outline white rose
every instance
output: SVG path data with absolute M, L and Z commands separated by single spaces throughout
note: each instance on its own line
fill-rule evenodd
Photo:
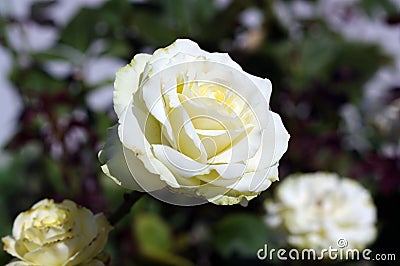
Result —
M 269 227 L 278 229 L 286 235 L 286 239 L 289 244 L 298 248 L 312 248 L 319 251 L 330 248 L 356 248 L 361 250 L 376 238 L 376 209 L 369 192 L 353 179 L 341 178 L 337 175 L 332 173 L 317 172 L 315 173 L 289 176 L 278 185 L 273 202 L 268 199 L 265 203 L 267 212 L 266 221 Z
M 2 239 L 4 246 L 4 250 L 21 261 L 8 263 L 8 266 L 23 266 L 30 265 L 53 266 L 72 266 L 76 265 L 85 266 L 93 265 L 100 266 L 105 264 L 95 258 L 102 250 L 107 240 L 108 234 L 112 227 L 103 214 L 94 215 L 91 211 L 69 200 L 65 200 L 61 203 L 56 203 L 52 200 L 44 199 L 33 206 L 30 210 L 20 213 L 15 220 L 13 225 L 12 236 L 7 236 Z
M 135 190 L 150 192 L 161 200 L 180 205 L 191 205 L 203 203 L 205 199 L 216 204 L 235 204 L 243 200 L 252 199 L 270 186 L 271 182 L 278 180 L 278 162 L 287 149 L 289 136 L 278 114 L 269 110 L 269 102 L 272 89 L 270 81 L 248 74 L 226 54 L 218 53 L 210 53 L 200 49 L 195 42 L 188 40 L 178 40 L 171 45 L 155 51 L 153 55 L 143 54 L 136 55 L 132 62 L 118 71 L 114 86 L 114 108 L 120 123 L 109 130 L 109 136 L 104 148 L 99 155 L 103 171 L 120 185 Z M 201 196 L 203 200 L 197 198 L 181 197 L 167 191 L 180 192 L 189 196 Z

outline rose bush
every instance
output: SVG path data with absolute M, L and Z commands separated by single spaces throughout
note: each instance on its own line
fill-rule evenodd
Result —
M 9 263 L 8 266 L 25 266 L 29 265 L 64 266 L 82 265 L 89 266 L 100 266 L 104 265 L 102 261 L 95 258 L 102 250 L 107 240 L 108 234 L 112 227 L 103 214 L 94 215 L 90 210 L 80 206 L 69 200 L 65 200 L 61 203 L 56 203 L 52 200 L 45 199 L 35 204 L 29 211 L 20 213 L 15 220 L 13 225 L 12 236 L 7 236 L 2 239 L 5 251 L 19 259 L 19 261 Z
M 282 232 L 288 244 L 301 249 L 310 248 L 321 251 L 322 249 L 343 247 L 362 249 L 376 238 L 376 208 L 368 191 L 355 181 L 347 178 L 341 178 L 337 175 L 332 173 L 317 172 L 315 173 L 289 176 L 282 181 L 277 188 L 274 200 L 267 200 L 265 204 L 267 212 L 266 221 L 268 226 Z
M 190 196 L 197 196 L 217 204 L 235 204 L 243 200 L 250 200 L 269 187 L 272 181 L 278 180 L 278 162 L 288 147 L 289 135 L 284 126 L 279 115 L 269 110 L 269 104 L 272 88 L 271 81 L 247 73 L 225 53 L 210 53 L 200 49 L 196 43 L 189 40 L 178 40 L 171 45 L 155 51 L 153 55 L 137 54 L 129 64 L 118 71 L 114 85 L 114 108 L 119 120 L 118 125 L 110 129 L 107 141 L 99 156 L 103 171 L 120 185 L 135 190 L 151 192 L 162 200 L 181 205 L 200 204 L 192 201 L 186 201 L 165 192 L 171 191 Z M 165 188 L 159 193 L 153 192 Z

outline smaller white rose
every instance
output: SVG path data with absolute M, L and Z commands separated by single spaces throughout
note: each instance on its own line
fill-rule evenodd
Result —
M 30 210 L 20 213 L 15 220 L 13 225 L 12 236 L 7 236 L 2 239 L 4 246 L 4 250 L 21 261 L 8 263 L 8 266 L 25 266 L 37 265 L 44 266 L 104 265 L 101 261 L 95 258 L 102 250 L 107 240 L 108 234 L 112 227 L 103 214 L 98 214 L 94 215 L 91 211 L 69 200 L 65 200 L 61 203 L 56 203 L 52 200 L 44 199 L 33 206 Z
M 294 175 L 287 177 L 277 188 L 274 200 L 266 200 L 265 205 L 267 212 L 265 221 L 269 227 L 275 229 L 284 234 L 288 244 L 301 249 L 312 248 L 318 251 L 329 248 L 344 248 L 343 243 L 337 242 L 344 239 L 346 248 L 355 248 L 362 250 L 376 238 L 376 208 L 368 191 L 355 181 L 347 178 L 341 178 L 333 173 L 317 172 L 308 174 Z

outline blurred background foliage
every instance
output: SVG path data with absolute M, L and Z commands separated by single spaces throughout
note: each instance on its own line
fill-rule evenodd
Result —
M 358 180 L 371 191 L 378 209 L 379 238 L 371 247 L 375 252 L 398 253 L 399 242 L 400 134 L 400 3 L 396 0 L 368 0 L 350 1 L 328 0 L 269 0 L 247 1 L 213 0 L 110 0 L 0 0 L 0 88 L 1 96 L 0 211 L 0 236 L 10 234 L 13 220 L 19 212 L 27 209 L 35 202 L 45 197 L 59 200 L 69 198 L 97 212 L 109 213 L 118 206 L 125 191 L 102 174 L 96 155 L 106 138 L 106 129 L 117 121 L 112 108 L 112 84 L 116 70 L 130 61 L 135 54 L 143 52 L 150 53 L 173 42 L 177 38 L 189 38 L 197 42 L 204 50 L 226 52 L 249 73 L 270 79 L 273 84 L 271 108 L 280 114 L 291 135 L 290 145 L 280 164 L 281 180 L 290 173 L 322 170 L 335 172 Z M 279 264 L 278 261 L 257 261 L 256 252 L 266 243 L 273 247 L 274 241 L 263 222 L 263 200 L 272 196 L 276 183 L 245 207 L 237 206 L 221 207 L 210 204 L 194 207 L 176 207 L 144 195 L 134 206 L 128 218 L 123 220 L 111 234 L 106 249 L 112 256 L 112 265 L 252 265 Z M 6 264 L 11 258 L 2 251 L 0 255 L 0 264 Z M 365 265 L 363 261 L 347 263 Z

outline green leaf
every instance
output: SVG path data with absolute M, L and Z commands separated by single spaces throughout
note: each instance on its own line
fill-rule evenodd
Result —
M 301 54 L 299 62 L 299 67 L 297 70 L 298 75 L 310 79 L 316 77 L 326 78 L 326 76 L 321 77 L 321 75 L 327 74 L 330 66 L 332 63 L 339 48 L 339 44 L 336 40 L 336 42 L 327 36 L 328 37 L 308 38 L 304 39 L 304 41 L 302 45 Z
M 203 25 L 211 19 L 215 15 L 216 11 L 213 4 L 213 1 L 207 0 L 164 0 L 160 2 L 164 7 L 169 25 L 174 26 L 179 33 L 187 35 L 195 35 L 204 29 L 199 26 Z
M 3 236 L 11 234 L 12 224 L 12 222 L 9 216 L 8 215 L 7 210 L 6 197 L 2 194 L 0 197 L 0 236 Z
M 56 92 L 64 88 L 63 82 L 54 78 L 50 76 L 45 72 L 38 68 L 31 68 L 33 69 L 21 70 L 19 69 L 12 72 L 11 79 L 24 93 L 28 91 L 33 92 L 45 92 L 47 93 Z M 20 78 L 23 77 L 23 79 Z
M 154 214 L 146 214 L 142 213 L 135 218 L 134 225 L 134 232 L 141 250 L 149 253 L 162 251 L 166 252 L 170 250 L 171 246 L 171 233 L 167 224 L 158 216 Z
M 137 32 L 145 41 L 156 47 L 165 46 L 171 43 L 178 38 L 185 38 L 204 39 L 208 35 L 215 36 L 209 33 L 215 25 L 212 25 L 211 22 L 217 13 L 212 0 L 159 0 L 151 2 L 151 5 L 141 7 L 134 10 L 132 17 L 133 22 L 131 25 L 133 32 Z
M 172 244 L 172 235 L 169 226 L 158 215 L 150 213 L 136 213 L 136 214 L 133 226 L 134 231 L 139 247 L 139 249 L 143 257 L 154 262 L 157 262 L 157 265 L 193 266 L 193 264 L 189 261 L 171 252 Z
M 58 194 L 63 195 L 67 194 L 68 190 L 64 183 L 62 181 L 62 172 L 61 165 L 59 165 L 56 161 L 49 157 L 45 156 L 43 156 L 44 166 L 46 167 L 46 171 L 49 173 L 47 177 L 48 181 Z
M 156 47 L 165 46 L 171 43 L 176 39 L 178 35 L 166 23 L 162 18 L 155 20 L 154 18 L 155 16 L 159 17 L 161 14 L 154 12 L 149 12 L 145 10 L 144 11 L 136 14 L 133 19 L 133 23 L 132 28 L 136 30 L 141 36 L 145 41 L 150 43 Z
M 259 217 L 247 214 L 239 214 L 234 214 L 225 218 L 217 224 L 214 235 L 215 235 L 213 243 L 214 243 L 216 249 L 222 256 L 227 257 L 237 254 L 243 257 L 255 258 L 258 250 L 263 247 L 267 242 L 268 233 L 265 225 L 261 218 Z
M 99 12 L 95 9 L 89 9 L 83 8 L 66 27 L 62 30 L 61 37 L 61 42 L 65 44 L 69 45 L 81 51 L 86 51 L 89 46 L 96 36 L 95 28 L 96 24 L 102 18 L 99 18 Z

